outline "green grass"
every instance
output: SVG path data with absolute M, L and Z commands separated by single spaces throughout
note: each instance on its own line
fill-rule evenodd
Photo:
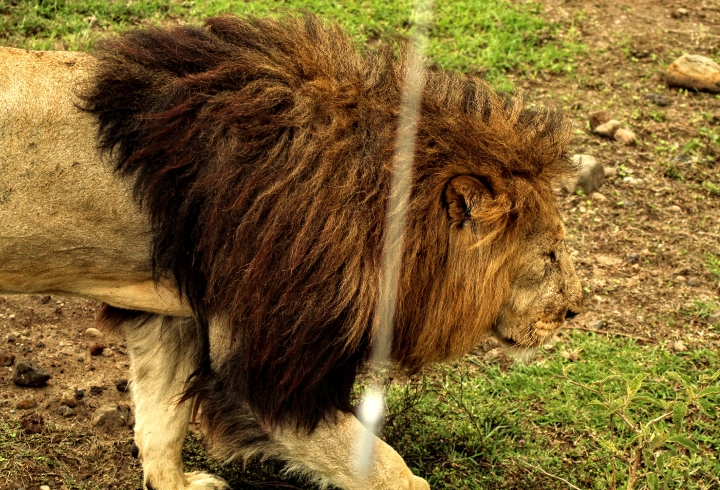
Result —
M 318 0 L 252 0 L 244 1 L 212 0 L 182 1 L 163 0 L 137 1 L 74 0 L 6 1 L 0 2 L 0 44 L 35 49 L 60 49 L 87 50 L 100 36 L 142 25 L 155 25 L 176 21 L 198 23 L 206 16 L 229 12 L 240 14 L 273 15 L 280 11 L 307 10 L 342 24 L 359 43 L 407 32 L 413 2 L 406 0 L 393 1 L 377 0 L 352 0 L 341 2 Z M 470 0 L 463 2 L 437 2 L 433 25 L 430 33 L 429 56 L 439 66 L 462 71 L 482 73 L 500 88 L 510 88 L 509 74 L 533 76 L 540 72 L 561 73 L 572 70 L 575 55 L 583 49 L 574 39 L 574 30 L 566 30 L 543 19 L 539 4 L 484 0 Z
M 517 365 L 504 372 L 496 365 L 487 365 L 472 358 L 467 362 L 446 368 L 409 387 L 393 387 L 390 399 L 390 420 L 385 432 L 386 438 L 420 473 L 428 477 L 432 488 L 504 489 L 521 488 L 569 488 L 565 483 L 545 475 L 542 471 L 564 479 L 579 487 L 596 489 L 625 488 L 630 465 L 626 462 L 638 451 L 643 455 L 635 488 L 647 488 L 655 475 L 668 488 L 708 488 L 720 472 L 717 451 L 720 447 L 720 431 L 714 411 L 719 402 L 717 381 L 704 382 L 714 387 L 709 396 L 698 403 L 687 402 L 683 382 L 675 380 L 673 372 L 688 373 L 688 386 L 697 388 L 703 375 L 710 375 L 720 369 L 720 353 L 702 350 L 676 354 L 657 347 L 642 347 L 633 342 L 576 333 L 557 345 L 539 364 Z M 653 423 L 644 439 L 630 429 L 616 412 L 603 407 L 594 382 L 614 375 L 604 386 L 604 395 L 613 403 L 625 403 L 629 384 L 636 378 L 643 381 L 626 408 L 627 417 L 637 423 L 647 423 L 679 404 L 689 404 L 681 429 L 675 430 L 672 415 Z M 648 447 L 652 435 L 664 434 L 669 440 L 657 447 L 653 455 L 644 454 L 639 444 L 644 441 Z M 655 459 L 666 453 L 663 471 L 658 471 Z M 691 441 L 691 449 L 671 440 Z M 579 360 L 571 362 L 569 352 L 577 353 Z

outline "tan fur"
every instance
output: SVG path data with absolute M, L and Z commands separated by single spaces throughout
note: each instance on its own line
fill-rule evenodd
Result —
M 204 474 L 183 474 L 180 452 L 192 401 L 176 404 L 194 367 L 193 347 L 200 343 L 190 307 L 181 299 L 172 279 L 154 280 L 151 264 L 151 228 L 149 216 L 139 208 L 132 195 L 133 183 L 113 172 L 114 162 L 99 151 L 96 120 L 76 107 L 78 93 L 93 74 L 96 64 L 92 56 L 76 53 L 46 53 L 0 48 L 0 289 L 0 294 L 35 293 L 65 294 L 97 300 L 116 307 L 154 313 L 123 324 L 133 358 L 133 392 L 137 413 L 136 435 L 146 479 L 155 490 L 221 488 L 224 482 Z M 394 359 L 410 367 L 464 354 L 490 331 L 522 358 L 544 342 L 562 325 L 566 311 L 580 308 L 582 293 L 563 241 L 564 230 L 551 196 L 548 175 L 539 186 L 522 182 L 504 183 L 502 175 L 488 175 L 496 190 L 492 195 L 477 178 L 462 175 L 466 169 L 451 166 L 440 171 L 432 185 L 423 187 L 410 215 L 419 219 L 427 212 L 448 223 L 450 233 L 426 236 L 423 221 L 409 234 L 408 257 L 425 252 L 421 240 L 438 242 L 429 246 L 448 247 L 447 262 L 425 285 L 415 281 L 423 273 L 421 261 L 401 279 L 399 322 Z M 364 430 L 353 416 L 341 413 L 322 421 L 313 432 L 296 431 L 292 423 L 282 423 L 275 427 L 253 426 L 246 447 L 220 447 L 219 454 L 234 457 L 256 453 L 277 455 L 289 461 L 291 469 L 308 474 L 323 485 L 329 483 L 350 489 L 426 489 L 428 484 L 413 475 L 396 452 L 378 440 L 374 469 L 367 482 L 355 480 L 352 470 L 355 459 L 352 444 Z M 211 367 L 230 361 L 235 339 L 225 322 L 215 318 L 208 333 Z M 486 123 L 498 130 L 497 154 L 515 146 L 526 140 L 513 140 L 514 120 Z M 338 342 L 358 344 L 373 303 L 358 305 L 356 323 Z M 527 221 L 508 232 L 504 219 L 515 211 Z M 351 175 L 339 174 L 321 192 L 346 184 Z M 499 99 L 491 98 L 492 110 L 506 117 Z M 508 192 L 525 200 L 510 203 L 504 185 L 515 186 Z M 371 274 L 361 285 L 369 289 L 377 287 Z M 408 294 L 418 287 L 427 288 L 422 296 Z M 452 83 L 438 76 L 431 83 Z M 342 260 L 361 261 L 357 255 Z
M 149 220 L 132 200 L 131 183 L 119 179 L 112 171 L 112 166 L 97 148 L 96 127 L 93 118 L 77 109 L 74 93 L 85 80 L 95 61 L 87 54 L 59 52 L 34 52 L 0 47 L 0 203 L 0 294 L 21 293 L 73 295 L 105 302 L 117 307 L 177 315 L 189 315 L 190 311 L 179 299 L 174 287 L 170 281 L 154 282 L 151 271 Z

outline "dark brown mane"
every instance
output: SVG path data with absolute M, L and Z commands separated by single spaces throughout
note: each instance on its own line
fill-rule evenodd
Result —
M 85 94 L 86 108 L 97 116 L 102 147 L 116 155 L 118 171 L 135 179 L 136 196 L 151 213 L 155 235 L 153 257 L 157 275 L 173 274 L 196 314 L 206 343 L 209 320 L 221 317 L 236 340 L 232 357 L 220 365 L 209 365 L 208 346 L 188 389 L 207 419 L 221 419 L 228 409 L 248 406 L 264 424 L 290 420 L 310 430 L 335 410 L 350 411 L 350 389 L 370 343 L 392 157 L 402 81 L 402 49 L 387 48 L 359 55 L 343 31 L 308 15 L 277 20 L 223 16 L 207 20 L 205 26 L 133 31 L 103 43 L 97 53 L 101 64 L 93 87 Z M 549 181 L 571 169 L 564 154 L 567 130 L 557 112 L 525 110 L 519 98 L 497 96 L 482 79 L 429 70 L 423 98 L 394 350 L 395 361 L 410 369 L 456 354 L 459 324 L 445 330 L 442 339 L 421 331 L 423 309 L 432 299 L 433 283 L 444 280 L 450 230 L 443 192 L 450 178 L 472 174 L 487 184 L 498 199 L 496 209 L 486 210 L 487 225 L 504 233 L 524 213 L 551 202 Z

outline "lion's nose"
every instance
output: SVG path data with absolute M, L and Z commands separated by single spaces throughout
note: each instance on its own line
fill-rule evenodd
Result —
M 578 313 L 571 310 L 567 310 L 565 317 L 566 320 L 574 318 Z

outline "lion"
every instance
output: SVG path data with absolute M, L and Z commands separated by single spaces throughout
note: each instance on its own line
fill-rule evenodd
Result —
M 133 454 L 142 460 L 146 490 L 226 488 L 224 481 L 206 473 L 183 473 L 181 450 L 190 417 L 199 419 L 217 456 L 228 460 L 259 455 L 278 457 L 319 484 L 351 489 L 428 489 L 427 481 L 413 474 L 394 450 L 377 438 L 370 473 L 363 478 L 357 475 L 355 443 L 368 432 L 354 416 L 350 390 L 376 339 L 374 315 L 404 69 L 403 44 L 358 52 L 340 28 L 308 15 L 272 19 L 223 16 L 208 19 L 203 26 L 137 30 L 103 41 L 93 54 L 0 48 L 0 293 L 73 295 L 105 303 L 97 321 L 124 333 L 131 356 L 132 391 L 136 414 Z M 526 109 L 518 96 L 497 94 L 481 79 L 428 68 L 424 81 L 391 353 L 393 366 L 410 374 L 436 362 L 460 357 L 490 334 L 519 356 L 529 356 L 582 306 L 582 290 L 564 242 L 564 229 L 552 188 L 555 180 L 575 171 L 566 152 L 569 128 L 558 111 Z

